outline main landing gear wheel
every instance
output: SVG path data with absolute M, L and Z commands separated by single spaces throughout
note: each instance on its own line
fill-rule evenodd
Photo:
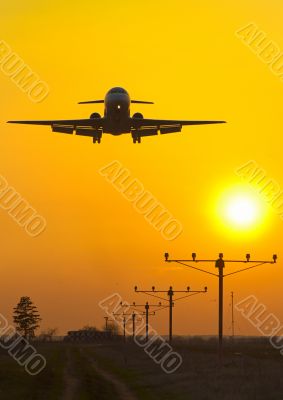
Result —
M 95 144 L 96 143 L 100 144 L 101 142 L 101 138 L 93 137 L 93 143 Z

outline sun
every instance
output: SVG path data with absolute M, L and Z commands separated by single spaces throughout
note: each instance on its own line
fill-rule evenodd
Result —
M 236 233 L 236 232 L 244 234 L 245 233 L 250 234 L 252 231 L 259 234 L 266 222 L 267 212 L 268 206 L 262 197 L 250 187 L 239 185 L 237 185 L 224 191 L 218 198 L 216 206 L 216 211 L 217 223 L 222 230 L 229 231 Z

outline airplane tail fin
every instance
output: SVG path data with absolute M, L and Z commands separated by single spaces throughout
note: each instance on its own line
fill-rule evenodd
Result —
M 146 104 L 155 104 L 153 102 L 145 101 L 135 100 L 131 100 L 131 103 Z
M 77 104 L 84 104 L 99 103 L 104 103 L 104 100 L 94 100 L 90 101 L 86 101 L 80 102 Z

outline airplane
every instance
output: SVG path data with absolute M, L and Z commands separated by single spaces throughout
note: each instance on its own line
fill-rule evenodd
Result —
M 104 114 L 103 118 L 99 113 L 95 112 L 91 114 L 89 119 L 26 121 L 8 121 L 8 123 L 20 124 L 43 125 L 50 125 L 53 132 L 69 134 L 73 134 L 91 137 L 93 138 L 93 143 L 100 143 L 103 133 L 118 135 L 129 133 L 132 135 L 133 143 L 141 143 L 141 137 L 152 136 L 160 134 L 167 134 L 181 131 L 183 125 L 196 125 L 224 123 L 227 121 L 202 121 L 172 120 L 146 119 L 139 111 L 130 116 L 130 105 L 135 103 L 138 104 L 154 104 L 153 102 L 147 101 L 131 100 L 127 91 L 120 87 L 114 87 L 109 90 L 106 95 L 104 100 L 94 100 L 81 102 L 77 104 L 85 104 L 104 103 Z

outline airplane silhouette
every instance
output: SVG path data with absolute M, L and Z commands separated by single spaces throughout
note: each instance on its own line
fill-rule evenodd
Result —
M 130 118 L 130 104 L 136 103 L 141 104 L 153 104 L 152 102 L 135 100 L 131 100 L 127 91 L 120 87 L 114 87 L 107 92 L 104 100 L 97 100 L 81 102 L 78 104 L 104 103 L 105 107 L 103 117 L 97 112 L 91 114 L 89 119 L 61 120 L 29 121 L 8 121 L 8 123 L 42 125 L 50 125 L 53 132 L 57 132 L 69 134 L 74 134 L 85 136 L 93 137 L 93 143 L 100 143 L 103 132 L 114 135 L 119 135 L 131 132 L 133 143 L 141 143 L 141 137 L 158 135 L 158 132 L 165 134 L 177 132 L 181 132 L 182 125 L 197 125 L 223 123 L 227 121 L 198 121 L 176 120 L 145 119 L 141 113 L 135 113 Z

